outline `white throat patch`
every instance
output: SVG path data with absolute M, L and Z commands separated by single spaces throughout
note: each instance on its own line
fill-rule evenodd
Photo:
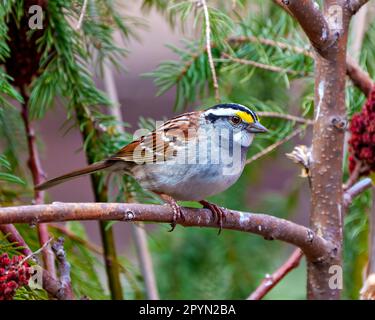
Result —
M 242 147 L 249 147 L 251 144 L 254 138 L 254 134 L 245 132 L 243 131 L 238 131 L 240 132 L 236 132 L 233 136 L 233 139 L 235 143 L 239 143 Z

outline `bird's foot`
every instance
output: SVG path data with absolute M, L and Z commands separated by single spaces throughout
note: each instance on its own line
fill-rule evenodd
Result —
M 198 202 L 203 205 L 204 208 L 211 210 L 211 211 L 216 219 L 217 219 L 219 227 L 218 236 L 221 233 L 223 225 L 223 221 L 226 213 L 225 213 L 224 209 L 214 204 L 204 200 Z
M 174 198 L 168 195 L 164 194 L 160 194 L 160 197 L 172 208 L 173 212 L 173 218 L 171 224 L 171 229 L 167 232 L 171 232 L 175 229 L 178 220 L 184 220 L 184 217 L 181 206 L 179 206 Z

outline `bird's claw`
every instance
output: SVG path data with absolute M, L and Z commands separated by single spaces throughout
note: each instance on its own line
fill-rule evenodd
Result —
M 182 208 L 174 201 L 172 201 L 168 203 L 172 208 L 173 212 L 173 219 L 170 225 L 171 225 L 171 229 L 167 232 L 171 232 L 175 229 L 178 220 L 184 219 L 183 213 L 182 212 Z
M 204 208 L 210 209 L 213 214 L 215 219 L 217 219 L 219 227 L 218 235 L 220 235 L 223 227 L 223 221 L 225 216 L 225 212 L 224 209 L 216 205 L 204 200 L 200 201 Z
M 177 204 L 176 200 L 172 197 L 168 195 L 164 194 L 159 194 L 162 199 L 172 208 L 173 212 L 173 216 L 171 224 L 171 229 L 167 232 L 171 232 L 175 229 L 178 220 L 184 220 L 184 216 L 182 211 L 182 207 Z

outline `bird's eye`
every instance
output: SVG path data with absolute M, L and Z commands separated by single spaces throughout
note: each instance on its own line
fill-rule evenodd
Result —
M 241 123 L 241 121 L 242 121 L 240 117 L 236 116 L 232 116 L 230 119 L 230 121 L 233 125 L 237 125 Z

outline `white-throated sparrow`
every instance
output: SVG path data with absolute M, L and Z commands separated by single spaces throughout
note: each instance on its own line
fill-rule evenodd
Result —
M 75 177 L 96 172 L 105 169 L 111 171 L 121 171 L 134 177 L 142 187 L 156 193 L 172 206 L 174 214 L 172 225 L 173 231 L 178 217 L 183 217 L 181 210 L 175 200 L 187 200 L 198 201 L 208 208 L 217 216 L 221 230 L 224 212 L 221 208 L 202 200 L 209 196 L 222 192 L 235 183 L 242 173 L 245 163 L 247 151 L 256 133 L 268 132 L 266 128 L 260 124 L 257 115 L 247 107 L 237 104 L 231 103 L 217 105 L 204 111 L 197 111 L 183 114 L 169 120 L 155 130 L 133 141 L 111 157 L 83 168 L 58 177 L 36 186 L 36 189 L 41 190 L 49 188 Z

